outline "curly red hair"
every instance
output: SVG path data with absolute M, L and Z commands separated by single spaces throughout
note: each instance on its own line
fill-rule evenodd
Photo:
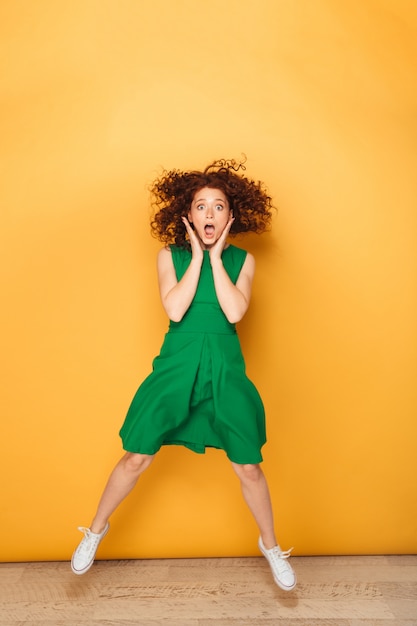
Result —
M 182 216 L 187 216 L 193 199 L 196 192 L 205 187 L 220 189 L 227 197 L 230 208 L 233 212 L 234 220 L 230 232 L 230 236 L 250 232 L 259 234 L 269 229 L 272 215 L 272 200 L 261 181 L 256 182 L 236 172 L 246 169 L 243 162 L 238 162 L 231 160 L 220 159 L 213 162 L 202 171 L 191 171 L 183 172 L 178 170 L 164 171 L 162 175 L 154 181 L 150 188 L 153 197 L 152 204 L 154 212 L 151 222 L 152 235 L 167 245 L 172 244 L 182 247 L 188 247 L 189 243 L 186 237 L 186 230 L 182 221 Z

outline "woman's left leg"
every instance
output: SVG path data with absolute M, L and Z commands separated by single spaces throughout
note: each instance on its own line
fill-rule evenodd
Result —
M 276 584 L 284 590 L 291 591 L 296 585 L 297 579 L 294 571 L 288 561 L 291 550 L 283 552 L 277 543 L 274 530 L 274 524 L 272 508 L 268 486 L 264 475 L 259 465 L 255 464 L 247 464 L 241 465 L 232 463 L 234 470 L 240 479 L 243 495 L 247 504 L 253 515 L 260 531 L 259 548 L 269 562 Z
M 273 514 L 269 490 L 266 479 L 260 465 L 256 464 L 241 464 L 232 463 L 233 468 L 240 480 L 243 496 L 258 526 L 264 546 L 268 549 L 275 547 L 277 543 L 274 530 L 274 523 Z

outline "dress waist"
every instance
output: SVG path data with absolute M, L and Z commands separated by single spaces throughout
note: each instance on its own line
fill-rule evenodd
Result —
M 186 333 L 190 332 L 195 333 L 232 334 L 236 334 L 236 325 L 229 322 L 220 308 L 218 304 L 204 303 L 196 303 L 194 302 L 180 322 L 170 321 L 169 328 L 170 333 L 182 332 Z

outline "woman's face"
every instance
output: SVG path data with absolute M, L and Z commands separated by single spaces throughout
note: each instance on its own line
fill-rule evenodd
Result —
M 193 224 L 196 232 L 202 243 L 204 249 L 209 249 L 218 240 L 228 222 L 230 213 L 229 203 L 224 193 L 219 189 L 205 187 L 195 192 L 188 215 L 188 221 Z

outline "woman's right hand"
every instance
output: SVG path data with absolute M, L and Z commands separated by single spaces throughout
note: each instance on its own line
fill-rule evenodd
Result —
M 170 319 L 175 322 L 180 322 L 191 304 L 197 289 L 203 261 L 203 249 L 200 241 L 187 219 L 184 216 L 182 219 L 188 234 L 192 250 L 192 259 L 182 278 L 178 281 L 175 269 L 173 262 L 171 249 L 167 247 L 162 248 L 158 255 L 158 273 L 160 293 L 163 306 Z
M 188 234 L 191 247 L 192 254 L 192 258 L 197 260 L 202 261 L 203 257 L 203 249 L 200 240 L 195 232 L 191 226 L 188 220 L 185 216 L 182 216 L 182 220 L 184 224 Z

